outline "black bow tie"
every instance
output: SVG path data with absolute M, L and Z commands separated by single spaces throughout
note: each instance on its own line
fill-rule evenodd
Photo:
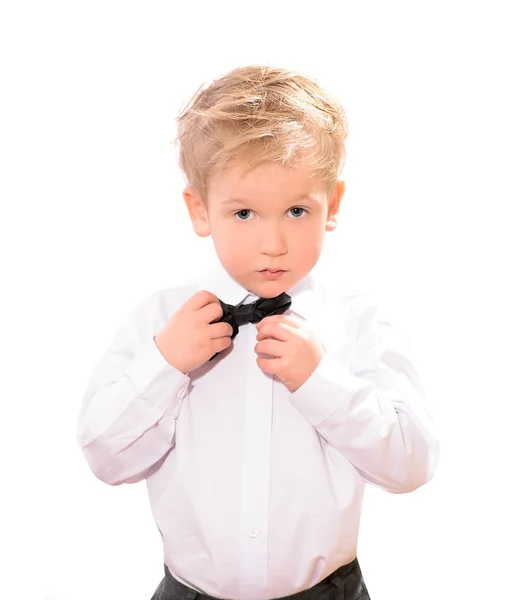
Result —
M 215 322 L 227 322 L 233 327 L 232 339 L 238 334 L 239 326 L 248 323 L 257 323 L 264 318 L 268 316 L 284 313 L 291 305 L 291 297 L 284 292 L 278 296 L 273 298 L 260 298 L 254 302 L 246 304 L 231 305 L 219 300 L 223 310 L 223 316 Z M 208 360 L 213 360 L 218 353 L 217 353 Z

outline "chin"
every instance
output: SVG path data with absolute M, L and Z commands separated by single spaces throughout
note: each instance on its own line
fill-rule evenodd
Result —
M 260 286 L 261 290 L 260 297 L 267 297 L 272 298 L 277 296 L 286 291 L 292 287 L 291 285 L 286 285 L 285 282 L 275 281 L 269 281 L 264 283 L 265 285 Z
M 254 279 L 253 281 L 248 281 L 243 285 L 248 291 L 262 298 L 274 298 L 285 292 L 293 286 L 290 278 L 286 279 L 285 276 L 276 280 L 263 280 L 258 282 Z M 289 271 L 288 275 L 293 276 Z
M 258 295 L 263 298 L 274 298 L 286 291 L 283 286 L 282 288 L 278 288 L 273 291 L 264 291 Z

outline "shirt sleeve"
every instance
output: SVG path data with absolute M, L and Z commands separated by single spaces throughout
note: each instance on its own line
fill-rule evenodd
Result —
M 149 298 L 121 324 L 109 349 L 95 366 L 86 386 L 77 423 L 76 436 L 81 449 L 93 473 L 101 480 L 111 485 L 119 485 L 123 483 L 135 483 L 145 478 L 155 470 L 175 445 L 175 425 L 191 378 L 168 364 L 153 340 L 160 328 L 156 327 L 157 293 Z
M 325 353 L 318 367 L 301 387 L 290 395 L 291 402 L 317 430 L 324 439 L 350 461 L 367 481 L 390 492 L 399 493 L 412 491 L 433 478 L 439 455 L 439 444 L 437 431 L 428 409 L 425 392 L 415 368 L 410 342 L 403 328 L 383 311 L 368 293 L 362 298 L 357 314 L 356 340 L 352 359 L 348 361 L 338 359 Z

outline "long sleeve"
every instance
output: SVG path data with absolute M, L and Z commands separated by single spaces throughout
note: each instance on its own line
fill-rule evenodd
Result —
M 369 302 L 362 305 L 353 356 L 350 361 L 342 361 L 325 353 L 321 362 L 306 382 L 290 396 L 291 402 L 317 430 L 324 439 L 347 458 L 359 471 L 366 480 L 377 486 L 394 493 L 410 492 L 430 480 L 435 471 L 439 455 L 439 444 L 435 426 L 426 405 L 425 393 L 415 368 L 410 343 L 404 330 L 385 318 L 376 303 L 369 298 Z
M 86 387 L 77 424 L 77 440 L 92 471 L 101 480 L 111 485 L 136 482 L 146 478 L 175 445 L 175 425 L 190 379 L 167 362 L 158 349 L 153 338 L 160 328 L 156 323 L 156 304 L 157 294 L 155 294 L 121 324 L 108 351 L 95 366 Z

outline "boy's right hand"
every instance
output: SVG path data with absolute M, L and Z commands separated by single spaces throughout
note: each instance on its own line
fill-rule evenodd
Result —
M 201 366 L 217 353 L 230 346 L 233 329 L 229 323 L 223 322 L 215 322 L 223 316 L 223 310 L 217 296 L 205 290 L 201 290 L 187 300 L 172 316 L 161 331 L 153 338 L 157 347 L 169 364 L 185 374 Z

